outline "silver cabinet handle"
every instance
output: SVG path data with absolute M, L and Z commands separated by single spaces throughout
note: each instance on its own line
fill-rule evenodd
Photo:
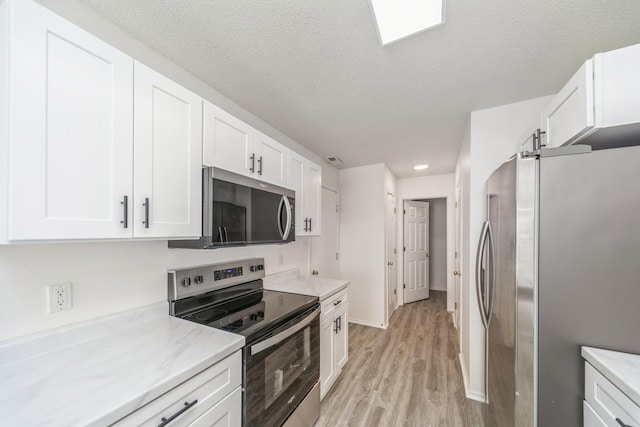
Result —
M 123 200 L 124 201 L 120 202 L 123 207 L 124 214 L 123 219 L 120 223 L 123 224 L 123 228 L 126 229 L 128 228 L 128 197 L 129 196 L 125 195 L 123 196 Z
M 341 331 L 341 316 L 337 318 L 338 322 L 338 331 Z
M 334 306 L 335 306 L 339 305 L 342 301 L 343 300 L 338 300 L 332 304 L 334 304 Z
M 309 231 L 308 228 L 308 218 L 305 218 L 304 221 L 305 224 L 304 229 L 305 232 Z
M 222 230 L 220 226 L 218 228 L 220 240 L 221 243 L 224 243 L 223 235 L 222 234 Z
M 184 402 L 184 406 L 178 411 L 174 414 L 168 418 L 162 417 L 161 419 L 161 423 L 157 426 L 159 427 L 163 427 L 165 426 L 175 419 L 181 415 L 196 404 L 199 403 L 197 399 L 190 403 L 186 402 Z
M 257 354 L 271 347 L 276 345 L 303 329 L 319 316 L 320 312 L 316 307 L 310 315 L 296 324 L 272 337 L 251 346 L 251 355 Z
M 250 157 L 251 163 L 250 172 L 254 173 L 255 171 L 255 153 L 253 153 Z
M 263 158 L 261 155 L 260 158 L 258 160 L 259 167 L 258 174 L 261 175 L 262 175 L 263 169 Z
M 337 334 L 338 332 L 338 319 L 336 319 L 338 318 L 334 319 L 334 333 Z
M 144 200 L 145 200 L 143 204 L 145 211 L 145 218 L 143 222 L 143 223 L 148 230 L 149 226 L 149 207 L 150 203 L 149 198 L 145 198 Z
M 311 232 L 312 230 L 312 218 L 309 218 L 309 230 L 307 231 Z

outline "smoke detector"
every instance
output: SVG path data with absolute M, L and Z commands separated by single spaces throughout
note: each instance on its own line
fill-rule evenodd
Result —
M 339 158 L 336 156 L 328 156 L 326 159 L 331 165 L 336 166 L 343 164 L 343 161 Z

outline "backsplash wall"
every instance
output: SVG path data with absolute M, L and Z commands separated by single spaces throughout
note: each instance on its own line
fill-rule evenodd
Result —
M 267 245 L 209 250 L 168 249 L 166 241 L 40 244 L 0 246 L 0 289 L 2 293 L 0 300 L 0 341 L 48 329 L 166 300 L 167 296 L 167 278 L 166 273 L 167 269 L 256 257 L 265 257 L 265 271 L 267 275 L 291 269 L 299 269 L 302 275 L 308 275 L 310 237 L 298 237 L 296 242 L 284 245 Z M 71 310 L 47 314 L 47 285 L 72 281 L 73 306 Z

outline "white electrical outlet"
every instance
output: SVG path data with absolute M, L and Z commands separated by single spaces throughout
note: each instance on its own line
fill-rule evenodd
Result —
M 48 286 L 48 301 L 49 313 L 53 313 L 61 311 L 72 309 L 72 287 L 70 282 L 69 282 Z

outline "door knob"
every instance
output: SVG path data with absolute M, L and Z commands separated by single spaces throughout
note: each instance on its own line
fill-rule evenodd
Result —
M 393 266 L 393 262 L 388 262 L 388 266 Z
M 455 276 L 459 276 L 461 275 L 460 272 L 456 271 L 454 271 L 453 274 Z
M 313 276 L 318 276 L 319 273 L 318 270 L 313 270 L 312 273 Z

